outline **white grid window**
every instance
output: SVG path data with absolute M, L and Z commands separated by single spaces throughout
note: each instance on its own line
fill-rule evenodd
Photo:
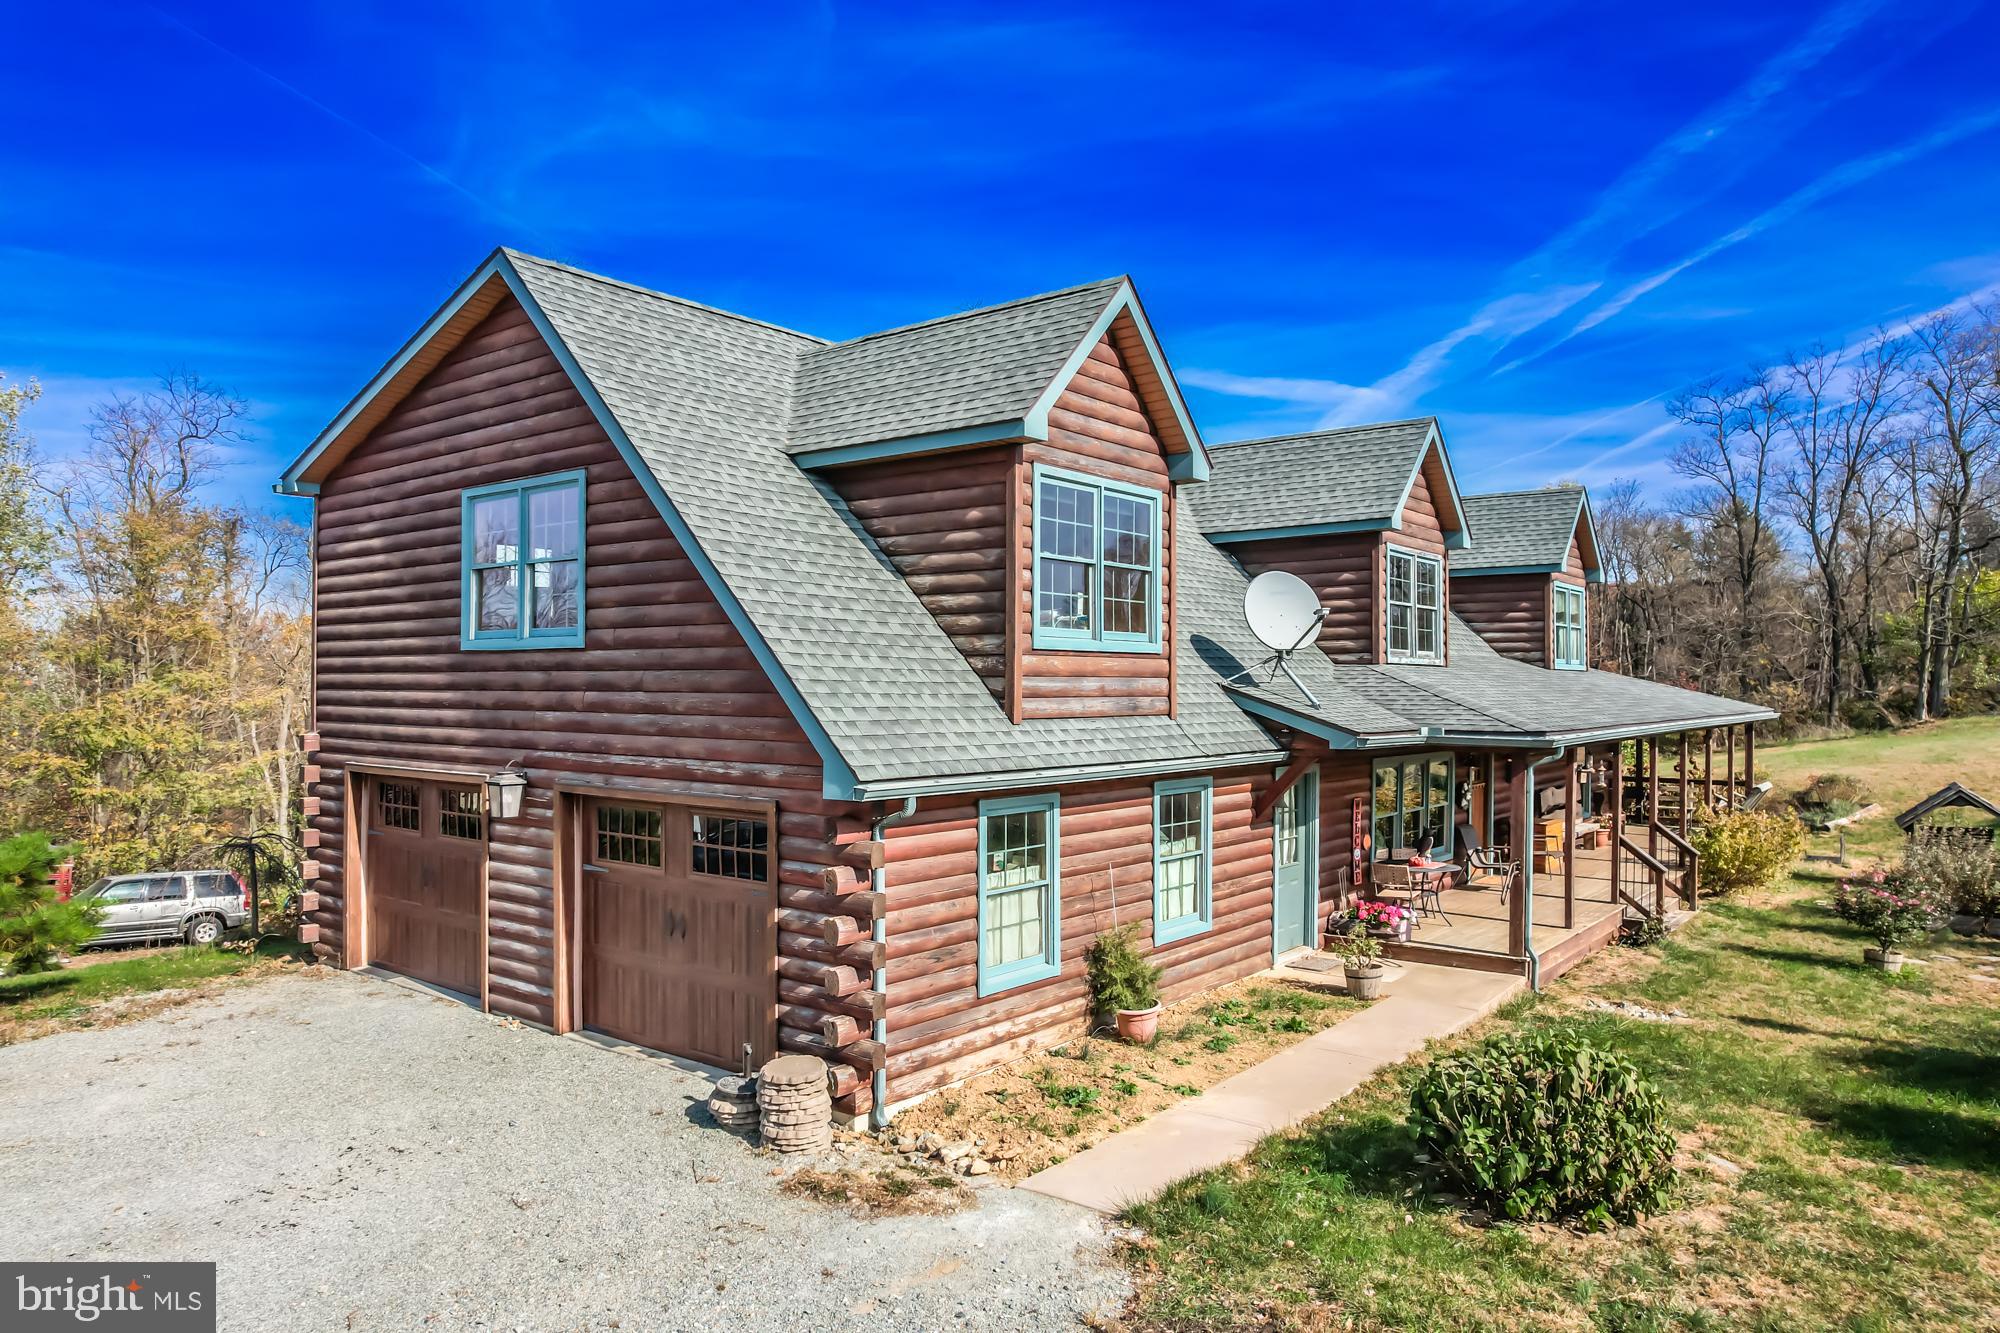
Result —
M 1586 591 L 1573 585 L 1558 583 L 1553 586 L 1553 610 L 1554 666 L 1564 669 L 1582 669 L 1586 664 Z
M 985 803 L 982 807 L 980 846 L 980 984 L 983 993 L 1055 974 L 1057 954 L 1057 886 L 1056 801 L 1050 797 Z
M 1038 648 L 1153 652 L 1159 647 L 1161 612 L 1160 494 L 1105 480 L 1038 469 L 1035 478 L 1034 643 Z
M 1386 647 L 1390 661 L 1439 661 L 1443 654 L 1443 566 L 1440 558 L 1391 547 L 1386 552 L 1387 566 Z
M 1211 920 L 1210 883 L 1210 784 L 1205 780 L 1160 783 L 1155 790 L 1155 943 L 1163 943 L 1205 930 Z

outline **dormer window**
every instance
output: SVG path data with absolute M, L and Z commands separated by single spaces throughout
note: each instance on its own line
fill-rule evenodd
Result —
M 1154 652 L 1160 650 L 1161 494 L 1147 489 L 1039 465 L 1034 469 L 1035 523 L 1033 586 L 1034 617 L 1033 646 L 1037 649 Z
M 1554 668 L 1580 671 L 1586 667 L 1586 593 L 1583 587 L 1556 582 L 1552 587 Z
M 1443 654 L 1443 562 L 1439 557 L 1390 546 L 1387 550 L 1387 632 L 1386 637 L 1387 659 L 1392 662 L 1439 662 Z
M 462 494 L 462 579 L 464 618 L 461 646 L 467 649 L 511 649 L 580 647 L 583 643 L 583 524 L 585 473 L 578 471 L 468 489 Z

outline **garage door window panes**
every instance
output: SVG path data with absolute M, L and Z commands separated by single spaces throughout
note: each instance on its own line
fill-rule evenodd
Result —
M 382 827 L 416 832 L 421 826 L 419 791 L 415 785 L 386 781 L 380 784 L 378 798 L 379 819 Z
M 980 809 L 979 991 L 982 995 L 1055 975 L 1059 969 L 1059 893 L 1058 802 L 1051 796 L 982 802 Z
M 600 805 L 596 809 L 596 857 L 602 861 L 659 868 L 664 865 L 661 812 L 655 808 Z
M 697 874 L 763 883 L 769 878 L 769 824 L 764 820 L 696 813 L 692 818 L 691 847 L 691 870 Z
M 483 796 L 479 789 L 443 788 L 440 793 L 440 831 L 446 836 L 471 840 L 483 838 Z

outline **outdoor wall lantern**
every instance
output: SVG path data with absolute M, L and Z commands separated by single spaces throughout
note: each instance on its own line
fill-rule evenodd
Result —
M 508 770 L 490 775 L 486 781 L 489 817 L 500 819 L 517 818 L 521 812 L 526 783 L 525 775 L 509 766 Z

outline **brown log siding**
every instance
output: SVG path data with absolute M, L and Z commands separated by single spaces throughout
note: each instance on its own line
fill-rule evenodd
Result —
M 347 768 L 369 762 L 488 770 L 518 759 L 531 780 L 521 819 L 491 821 L 489 859 L 489 1008 L 545 1024 L 555 1020 L 554 782 L 571 778 L 640 780 L 677 795 L 767 799 L 779 803 L 780 908 L 807 922 L 823 921 L 840 906 L 822 894 L 821 870 L 847 861 L 828 841 L 829 819 L 858 810 L 822 799 L 820 760 L 748 648 L 517 303 L 509 299 L 452 351 L 324 483 L 315 515 L 318 565 L 315 646 L 321 773 L 309 792 L 317 801 L 320 952 L 344 958 Z M 586 645 L 578 650 L 460 651 L 460 494 L 463 488 L 577 468 L 586 470 Z M 781 1042 L 797 1021 L 852 1009 L 824 990 L 797 984 L 787 989 Z M 803 957 L 806 950 L 781 944 L 780 955 Z
M 1499 654 L 1541 666 L 1548 665 L 1551 629 L 1550 576 L 1545 574 L 1462 575 L 1450 579 L 1453 610 Z
M 1267 540 L 1237 544 L 1230 548 L 1251 576 L 1282 568 L 1311 585 L 1328 613 L 1321 625 L 1317 642 L 1336 662 L 1369 664 L 1378 660 L 1379 617 L 1376 600 L 1382 557 L 1382 534 L 1375 532 Z
M 1161 714 L 1172 712 L 1174 653 L 1145 654 L 1041 651 L 1033 650 L 1033 521 L 1032 464 L 1041 463 L 1156 490 L 1162 493 L 1162 609 L 1171 624 L 1174 537 L 1171 486 L 1164 449 L 1138 395 L 1126 364 L 1108 336 L 1089 355 L 1050 411 L 1050 440 L 1025 444 L 1017 484 L 1016 558 L 1019 571 L 1016 607 L 1020 689 L 1015 718 Z
M 1083 954 L 1099 932 L 1117 922 L 1137 922 L 1150 949 L 1152 916 L 1153 783 L 1062 787 L 1059 821 L 1062 974 L 981 998 L 978 994 L 977 884 L 978 802 L 975 798 L 927 798 L 913 819 L 890 828 L 887 840 L 890 945 L 888 997 L 890 1095 L 899 1102 L 1065 1038 L 1089 1018 Z M 1268 967 L 1272 948 L 1272 826 L 1268 817 L 1251 823 L 1252 800 L 1272 782 L 1269 773 L 1217 775 L 1213 790 L 1212 928 L 1158 949 L 1163 995 L 1169 1002 Z

